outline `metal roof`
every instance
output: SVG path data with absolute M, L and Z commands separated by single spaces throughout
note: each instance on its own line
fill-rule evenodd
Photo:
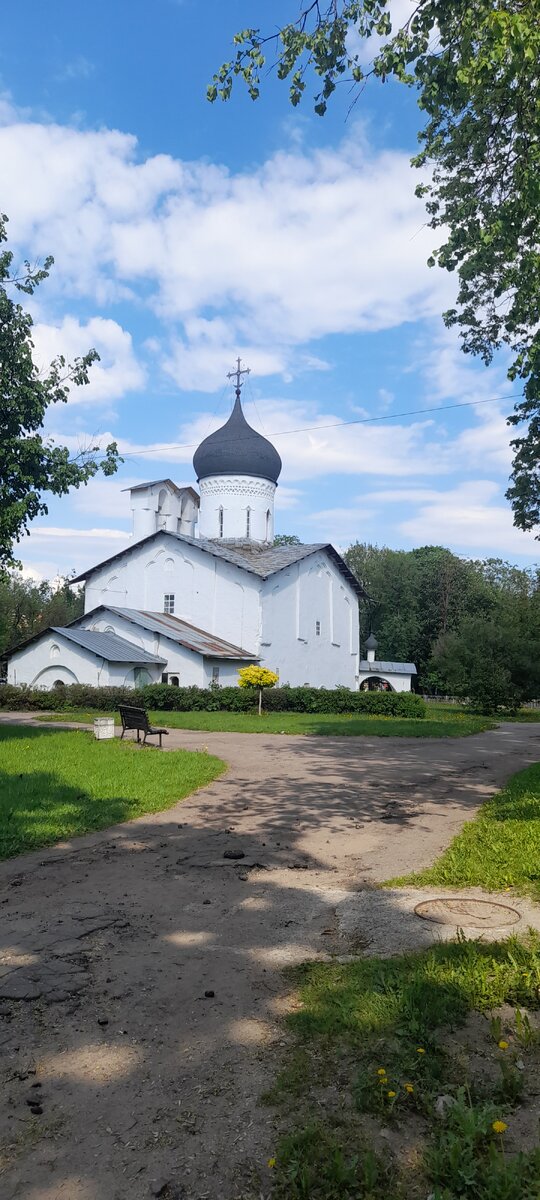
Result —
M 208 657 L 228 659 L 241 659 L 253 662 L 258 656 L 200 629 L 173 615 L 126 608 L 120 608 L 107 605 L 100 607 L 154 633 L 161 634 L 191 650 Z
M 380 661 L 373 661 L 361 660 L 359 664 L 360 671 L 374 673 L 378 674 L 382 673 L 409 674 L 418 674 L 415 665 L 411 663 Z
M 148 653 L 116 634 L 104 633 L 86 629 L 75 628 L 71 627 L 52 627 L 42 632 L 53 632 L 61 637 L 73 642 L 85 649 L 110 662 L 136 664 L 165 664 L 167 660 L 160 656 Z
M 95 571 L 117 560 L 117 559 L 159 536 L 176 539 L 259 576 L 265 579 L 292 564 L 320 551 L 326 552 L 359 598 L 363 598 L 366 594 L 363 587 L 341 556 L 330 543 L 303 544 L 279 547 L 240 543 L 236 546 L 223 544 L 219 541 L 201 538 L 194 538 L 187 535 L 161 530 L 151 534 L 137 542 L 131 543 L 122 550 L 99 563 L 85 572 L 71 579 L 69 583 L 77 583 L 86 579 Z

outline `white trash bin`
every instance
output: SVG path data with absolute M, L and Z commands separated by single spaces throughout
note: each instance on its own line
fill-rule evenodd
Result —
M 96 740 L 104 740 L 114 738 L 114 718 L 98 718 L 94 720 L 94 735 Z

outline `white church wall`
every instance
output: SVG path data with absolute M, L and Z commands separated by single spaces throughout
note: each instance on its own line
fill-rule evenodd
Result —
M 256 576 L 215 557 L 206 551 L 163 534 L 150 542 L 135 547 L 112 563 L 92 573 L 88 578 L 85 591 L 85 612 L 102 604 L 160 612 L 164 611 L 164 595 L 174 595 L 174 615 L 249 651 L 257 652 L 259 629 L 259 599 L 261 580 Z
M 326 554 L 306 558 L 270 577 L 263 586 L 262 609 L 261 664 L 279 672 L 280 682 L 296 686 L 306 684 L 331 688 L 341 685 L 356 689 L 358 670 L 358 602 L 355 593 Z
M 155 654 L 166 660 L 166 664 L 158 667 L 153 674 L 152 682 L 160 682 L 162 672 L 177 677 L 180 686 L 206 686 L 206 676 L 201 655 L 160 634 L 147 630 L 110 611 L 94 614 L 87 614 L 80 623 L 81 627 L 93 629 L 100 632 L 114 632 L 150 654 Z
M 274 499 L 277 486 L 269 480 L 247 476 L 217 476 L 199 480 L 200 499 L 199 526 L 200 537 L 248 540 L 272 543 L 274 536 Z
M 107 686 L 110 681 L 109 664 L 93 655 L 83 648 L 68 642 L 53 632 L 47 631 L 38 639 L 28 646 L 22 648 L 11 655 L 8 666 L 8 682 L 14 685 L 25 685 L 47 689 L 53 688 L 56 679 L 65 684 L 84 683 L 94 686 Z
M 212 659 L 206 658 L 204 661 L 204 678 L 203 687 L 210 687 L 213 683 L 217 683 L 222 687 L 234 687 L 238 686 L 238 675 L 239 669 L 249 664 L 242 660 L 230 660 Z M 217 678 L 214 673 L 216 670 L 218 673 Z

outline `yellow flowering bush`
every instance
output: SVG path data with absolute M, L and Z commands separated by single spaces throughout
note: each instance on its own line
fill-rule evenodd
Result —
M 253 664 L 239 670 L 239 686 L 245 688 L 257 688 L 259 693 L 259 716 L 262 711 L 262 695 L 263 689 L 272 687 L 276 685 L 279 679 L 278 675 L 267 668 Z

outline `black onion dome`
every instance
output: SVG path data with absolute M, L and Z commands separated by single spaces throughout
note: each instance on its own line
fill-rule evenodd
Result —
M 241 475 L 259 477 L 276 483 L 282 468 L 281 458 L 272 444 L 248 424 L 244 416 L 239 397 L 237 397 L 232 413 L 225 425 L 205 438 L 194 454 L 193 465 L 198 480 L 217 475 Z

